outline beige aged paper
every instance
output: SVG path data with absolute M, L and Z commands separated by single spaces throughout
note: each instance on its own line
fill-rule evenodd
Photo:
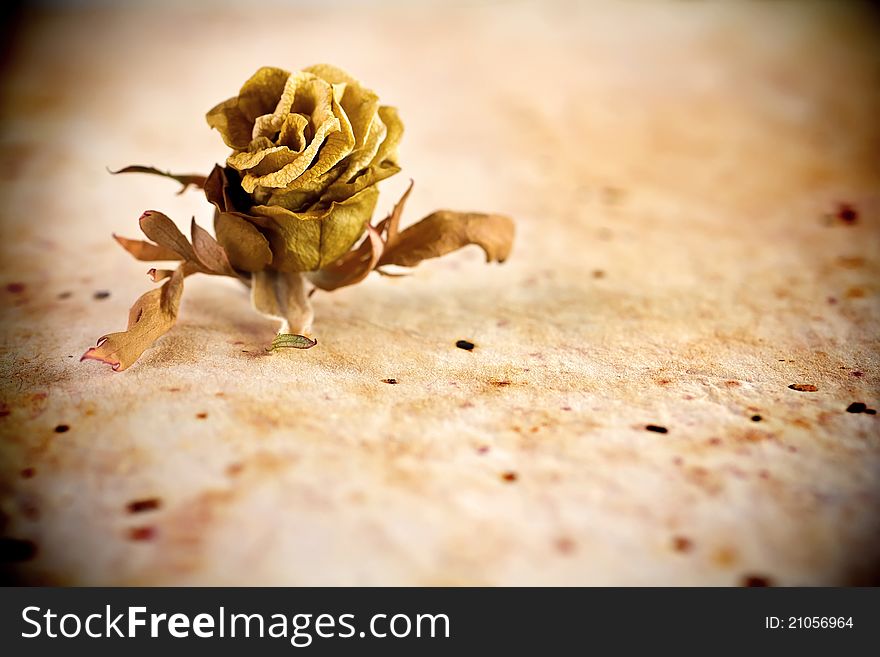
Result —
M 290 29 L 290 39 L 260 38 L 268 19 L 243 10 L 103 9 L 37 14 L 19 30 L 3 83 L 0 218 L 2 258 L 2 532 L 34 553 L 6 570 L 20 581 L 59 584 L 737 585 L 751 581 L 783 585 L 876 583 L 880 569 L 880 418 L 845 410 L 855 401 L 877 409 L 880 257 L 880 58 L 870 16 L 835 3 L 534 3 L 386 5 L 371 11 L 334 2 L 324 9 L 277 9 L 270 29 Z M 376 213 L 386 213 L 413 178 L 404 226 L 438 208 L 502 212 L 517 221 L 517 240 L 507 264 L 487 266 L 477 247 L 421 264 L 408 279 L 371 276 L 358 286 L 313 296 L 315 349 L 266 354 L 276 326 L 251 311 L 246 291 L 231 279 L 191 277 L 176 326 L 124 374 L 77 358 L 103 333 L 123 329 L 129 304 L 154 284 L 110 235 L 137 236 L 137 219 L 147 208 L 165 212 L 185 231 L 192 216 L 209 227 L 213 211 L 198 190 L 175 196 L 175 183 L 146 176 L 111 176 L 105 171 L 134 163 L 205 174 L 229 153 L 203 115 L 262 64 L 296 69 L 318 61 L 333 62 L 370 83 L 406 120 L 399 175 L 383 183 Z

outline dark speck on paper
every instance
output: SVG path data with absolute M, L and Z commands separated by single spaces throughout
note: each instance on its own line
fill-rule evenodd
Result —
M 659 433 L 664 434 L 668 433 L 668 429 L 662 426 L 651 424 L 644 426 L 647 431 Z
M 128 534 L 128 539 L 135 541 L 148 541 L 154 538 L 156 534 L 155 528 L 150 526 L 142 526 L 140 527 L 134 527 L 129 529 Z
M 475 344 L 469 341 L 465 340 L 459 340 L 455 343 L 458 348 L 465 350 L 471 351 L 475 348 Z
M 690 552 L 693 547 L 693 542 L 689 538 L 682 536 L 677 536 L 673 538 L 673 546 L 676 551 L 681 552 Z
M 844 202 L 837 203 L 835 214 L 836 218 L 841 222 L 847 225 L 855 224 L 858 220 L 859 214 L 856 208 L 852 204 Z
M 127 511 L 130 513 L 140 513 L 158 509 L 161 505 L 161 500 L 158 498 L 144 498 L 146 499 L 133 500 L 126 505 Z

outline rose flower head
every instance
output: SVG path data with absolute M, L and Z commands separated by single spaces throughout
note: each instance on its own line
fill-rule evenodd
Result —
M 380 104 L 378 95 L 343 70 L 322 63 L 293 73 L 274 67 L 262 67 L 244 83 L 237 95 L 213 107 L 205 117 L 231 150 L 224 166 L 216 165 L 208 176 L 171 174 L 146 166 L 129 166 L 117 172 L 141 172 L 171 177 L 185 186 L 202 187 L 213 206 L 216 239 L 192 221 L 191 241 L 162 213 L 148 210 L 140 219 L 140 228 L 152 242 L 113 237 L 138 260 L 180 260 L 176 270 L 149 270 L 154 281 L 167 279 L 162 286 L 144 294 L 131 309 L 127 331 L 103 336 L 82 358 L 106 362 L 116 370 L 125 369 L 175 323 L 185 277 L 194 273 L 232 276 L 250 287 L 253 308 L 282 322 L 272 348 L 310 348 L 317 343 L 309 335 L 313 318 L 309 297 L 316 287 L 327 291 L 359 282 L 384 265 L 414 266 L 425 259 L 440 256 L 472 243 L 482 247 L 489 261 L 503 262 L 509 254 L 514 232 L 512 220 L 502 215 L 437 211 L 405 230 L 399 230 L 400 217 L 412 184 L 389 215 L 374 225 L 370 223 L 379 197 L 378 183 L 401 170 L 396 156 L 404 128 L 395 108 Z
M 261 68 L 243 85 L 238 95 L 216 106 L 207 115 L 208 124 L 217 129 L 233 152 L 227 159 L 226 173 L 215 171 L 216 177 L 226 176 L 239 193 L 239 209 L 269 240 L 273 257 L 271 263 L 240 262 L 244 271 L 258 271 L 269 265 L 276 270 L 294 272 L 317 270 L 338 260 L 361 237 L 378 201 L 377 183 L 401 170 L 397 163 L 397 150 L 404 128 L 394 108 L 380 105 L 378 96 L 343 71 L 329 65 L 319 65 L 294 73 L 271 67 Z M 223 198 L 209 194 L 209 199 L 224 213 Z

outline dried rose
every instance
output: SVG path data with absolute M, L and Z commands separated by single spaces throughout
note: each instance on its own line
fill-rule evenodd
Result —
M 282 325 L 273 347 L 309 348 L 317 342 L 308 337 L 313 316 L 308 297 L 312 288 L 330 290 L 360 282 L 375 268 L 390 264 L 410 267 L 473 243 L 484 249 L 488 261 L 504 262 L 510 251 L 514 230 L 512 220 L 500 215 L 438 211 L 401 232 L 397 227 L 410 187 L 389 216 L 373 226 L 369 225 L 378 197 L 378 182 L 398 172 L 397 149 L 404 128 L 394 108 L 380 105 L 377 95 L 346 73 L 330 65 L 318 65 L 292 74 L 277 68 L 263 67 L 244 84 L 238 95 L 208 111 L 207 121 L 233 150 L 224 167 L 216 165 L 209 176 L 169 174 L 150 167 L 132 166 L 119 171 L 161 174 L 188 186 L 203 187 L 208 200 L 215 206 L 215 239 L 193 222 L 191 244 L 166 215 L 149 211 L 140 218 L 141 229 L 153 242 L 115 238 L 139 260 L 181 260 L 177 270 L 149 270 L 154 280 L 167 279 L 163 286 L 142 296 L 130 310 L 128 331 L 106 335 L 82 357 L 104 361 L 117 370 L 126 368 L 175 323 L 184 277 L 195 272 L 236 277 L 251 287 L 252 306 L 263 314 L 281 320 Z M 353 249 L 365 232 L 368 236 Z
M 227 158 L 228 178 L 235 181 L 236 190 L 244 192 L 241 204 L 253 223 L 262 229 L 269 240 L 273 251 L 272 269 L 289 272 L 315 271 L 339 259 L 361 236 L 379 198 L 376 183 L 398 172 L 397 147 L 404 130 L 395 108 L 379 105 L 379 96 L 336 67 L 318 65 L 292 74 L 277 68 L 263 67 L 243 85 L 238 95 L 214 107 L 207 115 L 208 124 L 217 129 L 234 152 Z

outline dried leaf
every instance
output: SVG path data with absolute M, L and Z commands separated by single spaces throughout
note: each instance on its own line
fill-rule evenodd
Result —
M 132 165 L 116 171 L 109 170 L 111 174 L 130 173 L 144 173 L 156 175 L 173 179 L 180 183 L 183 187 L 176 193 L 181 194 L 189 187 L 193 186 L 197 188 L 204 188 L 206 179 L 206 176 L 197 174 L 173 174 L 169 172 L 164 172 L 153 167 L 137 165 Z
M 273 340 L 272 345 L 266 350 L 273 351 L 283 348 L 308 349 L 314 347 L 317 343 L 317 339 L 311 339 L 303 335 L 289 334 L 278 334 Z
M 197 225 L 194 217 L 191 223 L 192 246 L 198 260 L 210 273 L 237 277 L 238 275 L 231 266 L 225 250 L 206 230 Z
M 208 177 L 205 188 L 205 194 L 208 201 L 214 205 L 218 212 L 227 212 L 238 216 L 246 220 L 250 219 L 249 215 L 244 213 L 252 203 L 251 199 L 240 187 L 240 174 L 231 168 L 215 165 Z
M 399 232 L 399 224 L 403 210 L 414 185 L 414 181 L 410 178 L 410 183 L 401 197 L 397 202 L 388 217 L 378 224 L 377 228 L 380 233 L 384 233 L 386 248 L 394 244 L 397 240 Z
M 423 260 L 441 256 L 471 244 L 479 245 L 486 254 L 487 262 L 495 261 L 502 262 L 507 258 L 511 250 L 514 233 L 514 224 L 510 218 L 498 214 L 464 213 L 443 210 L 435 212 L 401 232 L 388 242 L 378 265 L 392 264 L 410 267 L 415 266 Z M 393 218 L 388 225 L 390 231 L 394 223 Z
M 147 273 L 153 282 L 157 282 L 173 275 L 174 270 L 150 268 Z
M 113 234 L 113 238 L 125 249 L 138 260 L 143 261 L 152 261 L 163 260 L 167 261 L 182 260 L 181 255 L 174 250 L 159 245 L 144 241 L 126 238 Z
M 105 335 L 98 340 L 96 347 L 91 348 L 84 353 L 80 360 L 94 359 L 109 364 L 115 372 L 124 370 L 136 361 L 144 351 L 169 330 L 176 322 L 180 300 L 182 294 L 186 264 L 181 264 L 161 287 L 147 292 L 136 301 L 129 311 L 128 327 L 126 331 Z
M 355 284 L 363 280 L 375 267 L 383 251 L 383 242 L 378 232 L 371 226 L 367 226 L 367 237 L 358 249 L 353 250 L 331 265 L 315 272 L 310 272 L 306 275 L 312 283 L 319 288 L 328 291 Z
M 380 267 L 375 268 L 376 273 L 377 273 L 384 277 L 391 278 L 406 278 L 411 276 L 411 273 L 397 272 L 390 272 Z
M 306 292 L 303 274 L 296 272 L 281 272 L 273 270 L 265 270 L 251 274 L 251 299 L 253 308 L 265 316 L 282 321 L 278 334 L 305 334 L 309 332 L 313 318 L 313 312 Z
M 241 277 L 231 266 L 225 250 L 207 231 L 197 225 L 193 217 L 191 224 L 192 243 L 191 245 L 169 217 L 159 212 L 149 211 L 143 214 L 140 219 L 141 228 L 147 236 L 155 240 L 158 244 L 113 236 L 119 243 L 137 258 L 141 260 L 184 260 L 189 274 L 198 271 L 211 274 Z M 168 270 L 151 269 L 147 273 L 155 280 L 159 280 L 169 275 Z
M 225 250 L 232 266 L 236 269 L 249 272 L 259 271 L 265 268 L 272 262 L 272 253 L 267 239 L 253 224 L 232 213 L 219 212 L 215 214 L 214 227 L 218 242 Z
M 145 235 L 161 246 L 174 251 L 180 255 L 183 260 L 197 261 L 196 255 L 187 239 L 170 218 L 160 212 L 154 211 L 145 211 L 139 220 L 140 226 Z

